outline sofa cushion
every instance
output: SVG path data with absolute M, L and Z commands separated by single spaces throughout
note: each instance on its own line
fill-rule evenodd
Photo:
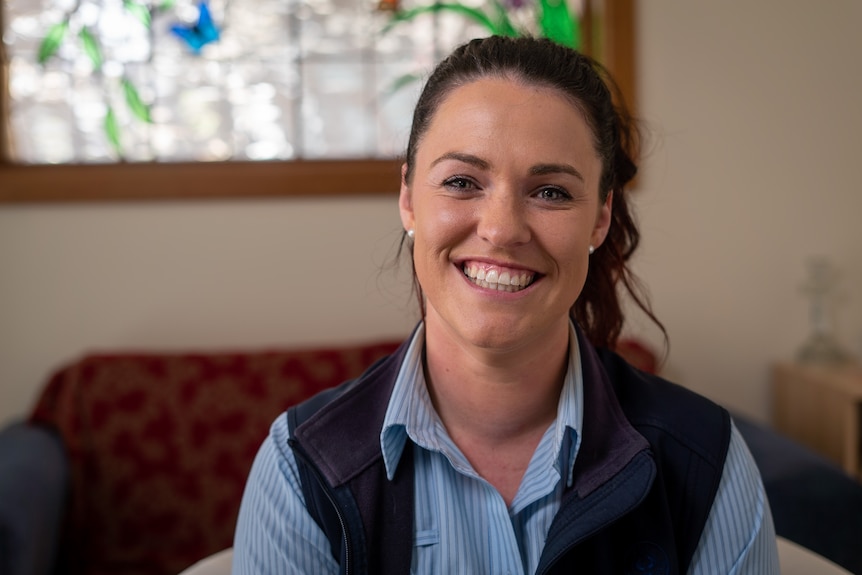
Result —
M 69 573 L 175 574 L 204 557 L 231 546 L 241 496 L 252 460 L 272 421 L 281 411 L 321 390 L 358 375 L 375 360 L 395 350 L 398 341 L 331 349 L 209 354 L 92 354 L 58 371 L 50 380 L 38 402 L 30 420 L 57 428 L 68 450 L 71 473 L 71 494 L 61 553 Z

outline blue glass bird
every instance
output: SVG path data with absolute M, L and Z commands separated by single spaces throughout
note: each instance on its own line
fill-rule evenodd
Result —
M 220 34 L 219 30 L 213 21 L 207 3 L 203 1 L 199 3 L 199 14 L 197 23 L 190 25 L 175 24 L 171 26 L 171 31 L 177 36 L 183 40 L 195 54 L 199 54 L 205 45 L 215 42 L 219 39 Z

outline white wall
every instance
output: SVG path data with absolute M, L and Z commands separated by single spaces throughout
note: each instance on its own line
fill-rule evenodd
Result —
M 672 342 L 668 371 L 683 383 L 761 420 L 768 416 L 768 369 L 772 362 L 791 358 L 807 335 L 807 300 L 799 290 L 806 276 L 806 259 L 815 253 L 830 256 L 842 274 L 843 300 L 837 326 L 843 344 L 858 355 L 862 352 L 862 188 L 859 171 L 862 136 L 862 35 L 858 34 L 862 3 L 852 0 L 815 3 L 798 0 L 733 0 L 688 2 L 653 0 L 640 3 L 640 112 L 655 130 L 654 150 L 644 168 L 643 189 L 638 199 L 645 240 L 637 268 L 652 290 L 655 309 L 668 328 Z
M 236 349 L 360 341 L 405 335 L 416 319 L 410 297 L 406 261 L 398 273 L 385 267 L 394 256 L 400 225 L 395 195 L 352 199 L 118 204 L 7 207 L 0 209 L 0 420 L 23 414 L 33 404 L 35 394 L 53 369 L 87 350 Z
M 845 298 L 839 332 L 847 347 L 862 353 L 862 209 L 856 156 L 862 136 L 862 76 L 860 72 L 862 5 L 854 0 L 833 0 L 822 5 L 800 0 L 717 0 L 697 2 L 651 0 L 639 3 L 640 114 L 653 125 L 656 145 L 643 170 L 638 200 L 645 241 L 636 267 L 651 288 L 655 309 L 666 324 L 672 341 L 667 371 L 687 385 L 757 418 L 767 418 L 768 364 L 791 357 L 806 333 L 806 301 L 799 292 L 806 255 L 827 253 L 842 270 Z M 87 350 L 241 348 L 363 340 L 406 333 L 415 318 L 404 276 L 378 270 L 393 251 L 399 227 L 394 194 L 361 199 L 220 201 L 0 207 L 0 422 L 26 412 L 50 371 Z M 656 333 L 636 321 L 635 329 L 656 342 Z

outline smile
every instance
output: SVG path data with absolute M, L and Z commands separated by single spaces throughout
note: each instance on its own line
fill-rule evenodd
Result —
M 523 290 L 534 281 L 536 274 L 528 271 L 472 262 L 465 262 L 462 267 L 463 274 L 475 284 L 481 287 L 506 292 L 515 292 Z

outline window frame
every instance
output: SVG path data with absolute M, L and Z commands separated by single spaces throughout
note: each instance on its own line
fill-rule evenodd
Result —
M 10 162 L 8 118 L 8 61 L 4 45 L 0 41 L 0 204 L 62 202 L 221 198 L 319 197 L 394 194 L 400 186 L 400 159 L 334 160 L 306 160 L 251 162 L 146 163 L 23 165 Z M 593 33 L 598 33 L 603 41 L 598 57 L 614 77 L 627 104 L 633 111 L 636 103 L 636 82 L 634 57 L 635 31 L 634 0 L 602 0 L 601 30 L 591 30 L 595 0 L 586 0 L 584 20 L 584 46 L 594 46 Z M 0 9 L 0 30 L 3 30 L 3 13 Z

